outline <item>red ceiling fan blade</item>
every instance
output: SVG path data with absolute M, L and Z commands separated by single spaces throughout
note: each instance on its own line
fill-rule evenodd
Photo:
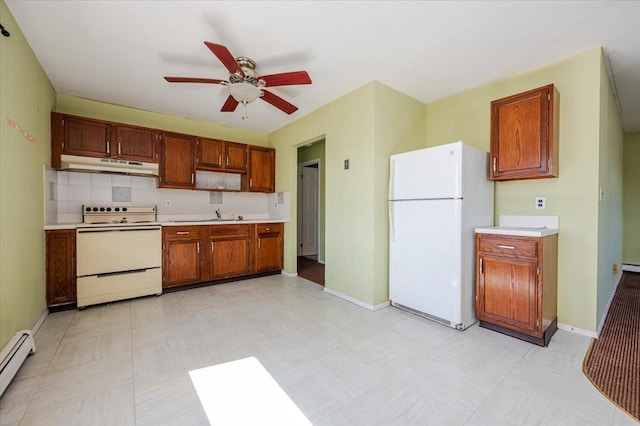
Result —
M 260 98 L 267 102 L 279 109 L 288 114 L 292 114 L 294 112 L 298 110 L 298 108 L 280 97 L 266 90 L 263 90 L 263 96 Z
M 239 103 L 238 101 L 234 99 L 231 95 L 229 95 L 224 104 L 221 110 L 221 112 L 231 112 L 235 111 Z
M 244 73 L 229 50 L 225 46 L 205 41 L 205 45 L 213 52 L 227 69 L 232 73 L 238 73 L 244 77 Z
M 312 82 L 307 72 L 305 71 L 293 71 L 295 72 L 290 72 L 261 76 L 260 78 L 265 81 L 267 87 L 281 86 L 290 85 L 294 85 L 311 84 Z
M 166 81 L 174 83 L 176 82 L 181 83 L 200 83 L 219 84 L 225 81 L 218 79 L 200 78 L 180 77 L 172 77 L 168 76 L 164 77 Z

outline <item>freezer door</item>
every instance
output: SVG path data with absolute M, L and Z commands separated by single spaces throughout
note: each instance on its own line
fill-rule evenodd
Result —
M 452 143 L 431 148 L 408 152 L 391 156 L 390 163 L 389 200 L 448 198 L 460 198 L 462 193 L 461 188 L 461 175 L 460 170 L 462 146 L 462 142 Z
M 461 240 L 460 221 L 462 200 L 427 200 L 425 201 L 404 201 L 390 202 L 390 235 L 389 296 L 392 302 L 455 324 L 461 323 Z

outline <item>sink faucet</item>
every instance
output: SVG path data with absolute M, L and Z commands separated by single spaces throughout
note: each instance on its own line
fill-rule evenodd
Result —
M 221 219 L 222 217 L 222 216 L 219 209 L 218 208 L 215 212 L 218 219 Z

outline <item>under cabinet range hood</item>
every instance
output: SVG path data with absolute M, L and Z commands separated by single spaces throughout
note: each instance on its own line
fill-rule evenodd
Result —
M 159 166 L 155 163 L 142 162 L 129 160 L 105 158 L 88 157 L 69 155 L 61 155 L 61 168 L 66 170 L 75 171 L 102 172 L 118 173 L 130 175 L 155 176 L 159 176 Z

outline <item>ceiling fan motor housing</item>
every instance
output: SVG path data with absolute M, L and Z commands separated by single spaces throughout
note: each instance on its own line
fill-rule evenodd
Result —
M 243 82 L 251 84 L 257 87 L 264 87 L 265 85 L 264 80 L 261 80 L 259 74 L 255 70 L 256 62 L 249 58 L 245 57 L 239 57 L 234 58 L 244 73 L 244 77 L 239 73 L 232 73 L 229 78 L 229 83 L 239 83 Z

